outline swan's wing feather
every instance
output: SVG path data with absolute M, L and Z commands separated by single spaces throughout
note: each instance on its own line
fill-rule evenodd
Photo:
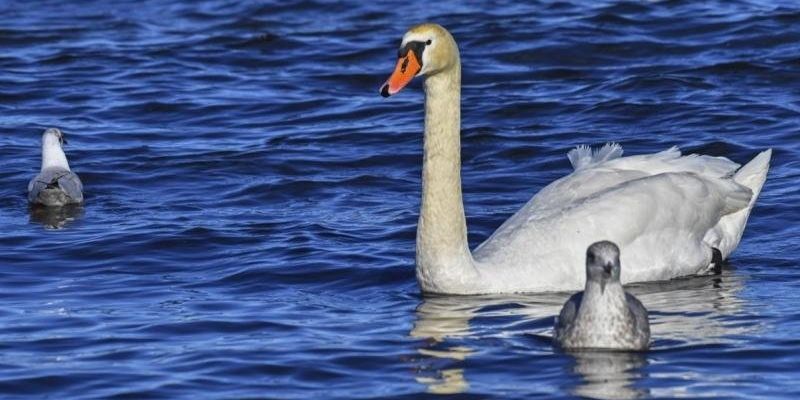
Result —
M 562 209 L 564 205 L 571 204 L 586 198 L 596 193 L 629 181 L 647 176 L 645 172 L 634 170 L 599 168 L 588 168 L 575 172 L 550 184 L 544 188 L 525 205 L 518 213 L 524 215 L 529 215 L 535 212 L 540 215 L 545 215 L 550 211 L 554 211 Z
M 578 171 L 613 159 L 617 159 L 621 157 L 623 153 L 622 147 L 616 143 L 607 143 L 599 149 L 594 150 L 590 147 L 585 145 L 581 145 L 570 151 L 567 156 L 574 170 Z
M 612 169 L 633 170 L 645 172 L 649 175 L 671 172 L 691 172 L 701 176 L 716 178 L 727 178 L 733 175 L 740 165 L 726 158 L 695 154 L 683 155 L 677 147 L 672 147 L 664 151 L 652 154 L 631 156 L 612 160 L 603 164 L 603 167 Z
M 641 171 L 652 175 L 669 172 L 692 172 L 700 175 L 712 177 L 732 177 L 740 165 L 726 158 L 694 154 L 682 155 L 678 147 L 674 146 L 659 153 L 622 157 L 623 151 L 622 147 L 615 143 L 607 143 L 601 148 L 594 150 L 587 146 L 583 145 L 572 150 L 568 153 L 568 157 L 575 171 L 596 167 L 602 167 L 612 169 Z

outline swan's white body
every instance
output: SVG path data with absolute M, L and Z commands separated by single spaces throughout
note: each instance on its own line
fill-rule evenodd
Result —
M 417 277 L 423 291 L 459 294 L 577 290 L 584 286 L 584 250 L 592 243 L 603 240 L 614 241 L 622 250 L 623 282 L 654 281 L 707 272 L 712 260 L 712 248 L 717 248 L 725 259 L 738 245 L 749 214 L 765 180 L 772 150 L 764 151 L 737 172 L 739 165 L 725 158 L 694 155 L 682 156 L 676 147 L 656 154 L 623 157 L 620 145 L 607 145 L 595 153 L 582 146 L 568 153 L 575 171 L 545 187 L 472 253 L 468 249 L 460 176 L 460 64 L 457 47 L 449 33 L 438 25 L 426 24 L 414 28 L 403 38 L 403 45 L 429 42 L 421 57 L 423 66 L 419 74 L 425 74 L 426 109 L 423 178 L 423 195 L 417 235 Z

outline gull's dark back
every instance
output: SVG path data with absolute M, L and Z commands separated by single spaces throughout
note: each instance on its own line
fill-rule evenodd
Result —
M 31 180 L 28 186 L 28 199 L 30 203 L 48 206 L 62 206 L 68 204 L 75 204 L 83 202 L 82 183 L 76 174 L 68 170 L 60 168 L 49 168 L 44 170 Z
M 583 292 L 578 292 L 570 297 L 564 305 L 560 313 L 556 318 L 555 325 L 554 339 L 558 340 L 559 337 L 564 333 L 567 328 L 573 324 L 582 301 L 583 297 Z

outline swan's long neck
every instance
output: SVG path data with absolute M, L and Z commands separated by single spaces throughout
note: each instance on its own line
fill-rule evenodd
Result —
M 66 156 L 62 148 L 58 138 L 52 135 L 45 135 L 42 145 L 42 160 L 41 169 L 44 170 L 48 168 L 53 168 L 55 167 L 70 170 Z
M 466 223 L 461 191 L 460 126 L 460 65 L 456 64 L 452 68 L 427 78 L 425 82 L 425 122 L 422 201 L 417 234 L 417 274 L 423 290 L 437 292 L 455 292 L 473 282 L 477 275 L 468 246 Z

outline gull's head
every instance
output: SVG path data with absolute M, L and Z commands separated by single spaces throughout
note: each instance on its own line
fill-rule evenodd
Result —
M 64 133 L 57 128 L 49 128 L 44 131 L 43 136 L 43 145 L 56 145 L 60 147 L 67 142 Z
M 612 242 L 608 241 L 601 241 L 592 244 L 588 247 L 586 255 L 586 264 L 587 282 L 595 282 L 600 283 L 602 292 L 609 282 L 620 282 L 621 267 L 620 264 L 620 252 L 618 246 Z
M 459 65 L 460 61 L 458 48 L 451 34 L 439 24 L 427 23 L 412 27 L 403 37 L 398 52 L 398 58 L 395 70 L 381 88 L 380 92 L 383 97 L 388 97 L 397 93 L 417 76 L 431 76 Z

